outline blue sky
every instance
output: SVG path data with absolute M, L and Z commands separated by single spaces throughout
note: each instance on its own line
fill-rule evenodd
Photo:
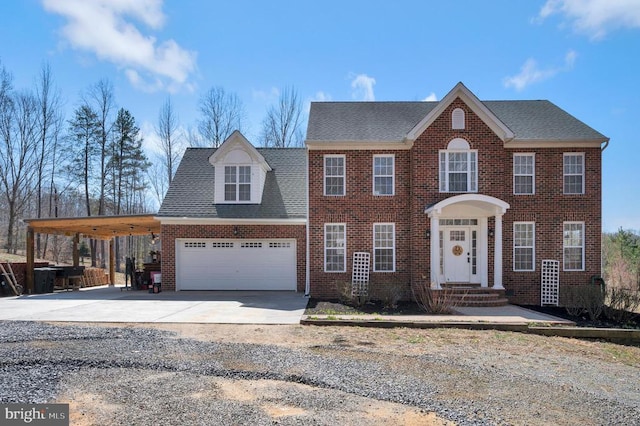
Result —
M 114 84 L 117 104 L 131 111 L 143 130 L 147 148 L 152 151 L 155 139 L 153 130 L 161 104 L 170 95 L 184 129 L 196 128 L 198 97 L 215 85 L 239 95 L 247 112 L 245 134 L 251 140 L 257 140 L 263 115 L 285 85 L 295 87 L 306 106 L 313 100 L 439 100 L 460 80 L 482 100 L 511 99 L 548 99 L 612 139 L 603 156 L 603 230 L 640 229 L 640 191 L 633 174 L 638 169 L 640 150 L 636 126 L 640 113 L 640 0 L 535 0 L 369 1 L 327 0 L 320 2 L 291 1 L 125 0 L 8 0 L 0 2 L 0 61 L 13 75 L 16 88 L 31 88 L 42 65 L 48 62 L 70 117 L 84 90 L 104 77 Z

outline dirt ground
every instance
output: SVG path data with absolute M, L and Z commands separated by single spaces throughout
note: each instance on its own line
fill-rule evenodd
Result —
M 377 357 L 447 355 L 454 353 L 470 357 L 480 347 L 482 353 L 494 352 L 506 358 L 541 359 L 548 355 L 579 359 L 586 363 L 619 365 L 636 368 L 640 363 L 640 348 L 621 346 L 608 343 L 539 336 L 508 332 L 443 329 L 423 330 L 402 328 L 388 329 L 344 327 L 198 324 L 102 324 L 111 327 L 143 327 L 176 332 L 176 338 L 185 338 L 208 342 L 274 345 L 287 348 L 308 350 L 337 346 L 352 349 L 350 356 L 365 358 L 373 355 Z M 287 405 L 285 397 L 265 402 L 263 395 L 285 395 L 289 392 L 318 392 L 302 384 L 267 380 L 236 380 L 218 377 L 205 377 L 207 389 L 217 389 L 217 398 L 251 404 L 270 414 L 275 424 L 289 416 L 318 416 L 318 412 L 307 412 L 298 406 Z M 431 413 L 411 406 L 345 394 L 343 398 L 351 398 L 351 411 L 344 416 L 355 415 L 373 425 L 451 425 L 456 424 Z M 83 390 L 77 393 L 70 392 L 59 396 L 58 402 L 70 402 L 71 425 L 95 425 L 95 409 L 109 411 L 114 402 Z M 469 388 L 461 389 L 457 383 L 442 384 L 441 398 L 473 397 Z M 554 417 L 558 424 L 593 424 L 563 413 L 559 410 Z M 545 424 L 531 416 L 527 408 L 521 415 L 522 424 Z M 207 391 L 189 396 L 193 398 L 208 398 Z M 518 408 L 514 407 L 513 418 L 519 418 Z M 238 364 L 237 368 L 249 368 Z M 475 395 L 480 398 L 487 395 Z

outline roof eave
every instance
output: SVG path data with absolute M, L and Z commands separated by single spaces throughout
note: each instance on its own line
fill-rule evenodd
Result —
M 297 225 L 303 225 L 307 223 L 306 218 L 227 218 L 205 217 L 193 217 L 163 216 L 156 216 L 155 219 L 159 220 L 161 225 L 228 225 L 232 224 L 243 225 L 280 225 L 284 224 Z
M 305 141 L 308 150 L 360 150 L 365 149 L 369 150 L 373 149 L 392 150 L 407 150 L 412 148 L 414 141 L 404 138 L 399 140 L 388 140 L 384 141 L 374 140 L 347 141 L 315 140 L 309 140 Z
M 513 149 L 524 148 L 599 148 L 604 143 L 608 143 L 609 138 L 577 139 L 527 139 L 516 138 L 504 143 L 504 147 Z

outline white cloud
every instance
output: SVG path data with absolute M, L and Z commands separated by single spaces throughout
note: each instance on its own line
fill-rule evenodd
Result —
M 518 91 L 520 91 L 532 84 L 546 80 L 561 72 L 567 72 L 573 68 L 577 55 L 576 51 L 570 50 L 565 56 L 564 61 L 564 65 L 560 67 L 550 67 L 543 69 L 539 67 L 537 62 L 532 58 L 527 59 L 521 68 L 520 73 L 516 75 L 507 77 L 504 80 L 504 86 L 507 88 L 513 88 Z
M 376 83 L 376 79 L 365 74 L 352 75 L 349 77 L 352 78 L 351 84 L 352 90 L 352 98 L 365 101 L 375 101 L 375 97 L 373 87 Z
M 539 12 L 539 20 L 543 20 L 554 14 L 563 15 L 566 21 L 570 22 L 576 32 L 587 35 L 593 40 L 601 39 L 609 32 L 622 28 L 640 28 L 640 2 L 636 0 L 547 0 Z
M 424 102 L 437 101 L 437 97 L 434 92 L 431 92 L 427 97 L 423 99 Z
M 313 98 L 312 101 L 322 102 L 325 101 L 331 101 L 332 99 L 331 95 L 326 93 L 322 91 L 318 91 Z
M 182 88 L 193 89 L 188 80 L 196 68 L 196 52 L 185 50 L 173 38 L 159 43 L 153 35 L 143 34 L 135 24 L 141 24 L 153 30 L 161 28 L 166 20 L 162 10 L 162 0 L 43 0 L 44 10 L 64 16 L 68 20 L 61 30 L 61 35 L 72 48 L 93 53 L 100 60 L 111 62 L 123 70 L 133 86 L 146 91 L 155 91 L 159 90 L 176 91 Z

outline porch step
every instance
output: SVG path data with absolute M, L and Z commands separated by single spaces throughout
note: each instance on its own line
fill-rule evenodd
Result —
M 505 297 L 505 289 L 500 290 L 484 287 L 477 285 L 449 283 L 442 285 L 443 290 L 439 290 L 456 306 L 465 307 L 489 307 L 504 306 L 508 304 L 508 301 Z

